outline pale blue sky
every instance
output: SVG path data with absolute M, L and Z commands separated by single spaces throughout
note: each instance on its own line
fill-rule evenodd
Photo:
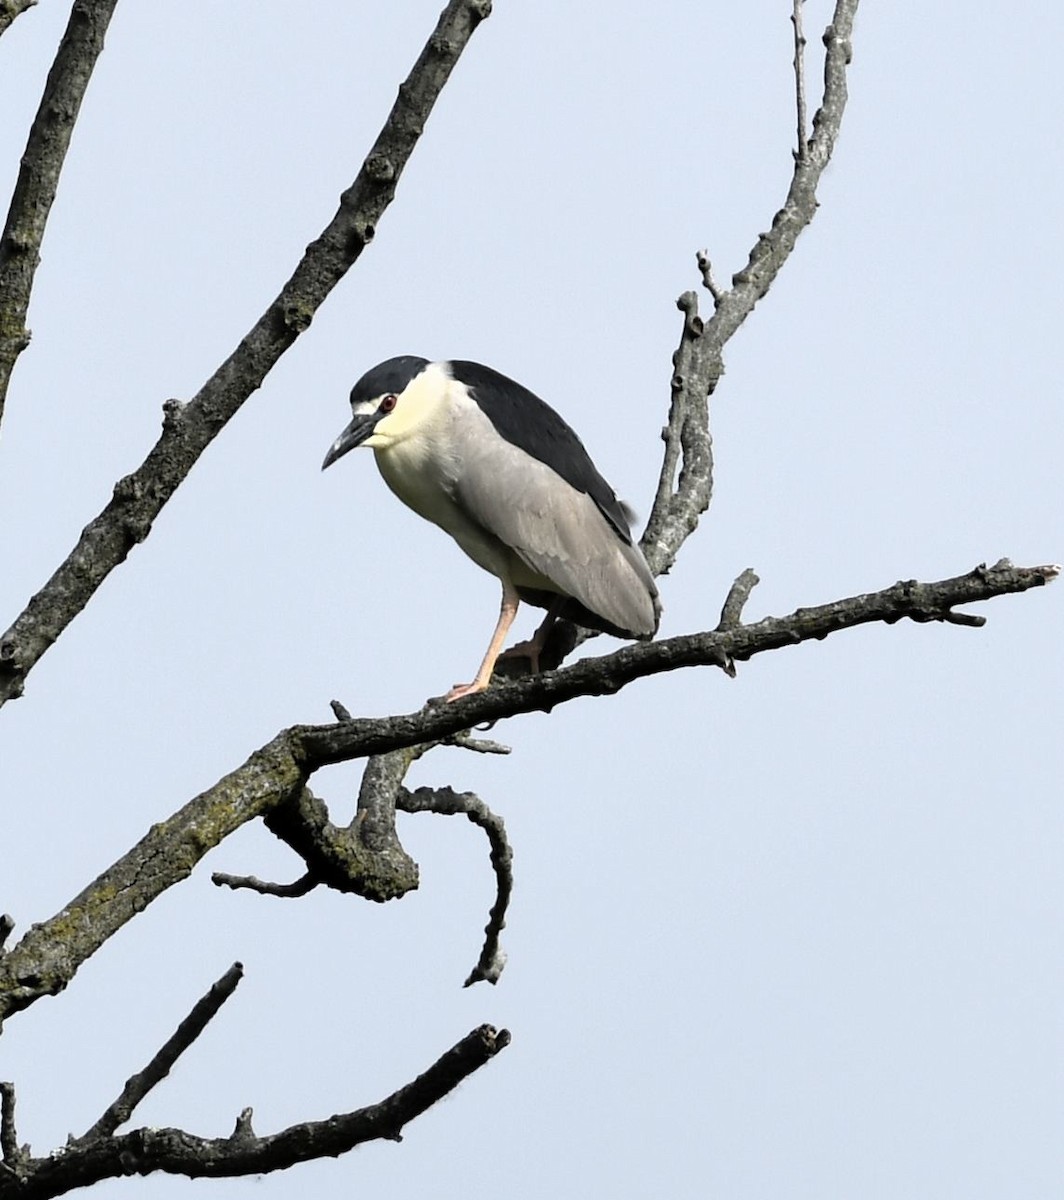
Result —
M 465 822 L 409 817 L 401 834 L 423 869 L 419 893 L 382 909 L 325 891 L 295 903 L 217 892 L 212 869 L 293 879 L 301 864 L 258 826 L 240 832 L 85 966 L 68 992 L 10 1020 L 0 1045 L 0 1076 L 18 1084 L 20 1136 L 41 1153 L 89 1125 L 213 979 L 238 958 L 248 975 L 222 1015 L 139 1112 L 139 1121 L 221 1136 L 249 1103 L 259 1132 L 377 1101 L 484 1020 L 512 1029 L 514 1045 L 393 1144 L 258 1180 L 195 1185 L 218 1196 L 596 1197 L 755 1200 L 1059 1197 L 1063 1169 L 1061 586 L 986 605 L 987 628 L 878 626 L 755 660 L 732 682 L 716 671 L 685 672 L 497 727 L 509 760 L 436 751 L 411 779 L 475 790 L 505 817 L 515 846 L 516 884 L 501 984 L 464 990 L 493 891 L 484 843 Z M 25 698 L 0 714 L 6 802 L 0 807 L 0 907 L 25 927 L 52 914 L 145 831 L 289 723 L 328 720 L 331 697 L 363 715 L 408 711 L 470 673 L 492 628 L 498 585 L 387 495 L 367 453 L 319 474 L 357 375 L 392 353 L 481 359 L 518 378 L 567 415 L 619 492 L 646 516 L 658 468 L 680 291 L 697 285 L 694 251 L 707 245 L 721 280 L 739 268 L 785 194 L 794 132 L 789 5 L 781 0 L 633 5 L 497 2 L 448 85 L 371 247 L 286 358 L 198 464 L 153 531 L 30 676 Z M 665 635 L 711 627 L 732 577 L 751 565 L 762 575 L 747 615 L 777 614 L 913 577 L 939 579 L 1006 555 L 1029 566 L 1064 556 L 1060 472 L 1061 10 L 1024 1 L 993 12 L 945 2 L 865 6 L 858 18 L 849 111 L 816 219 L 770 294 L 732 344 L 713 412 L 717 481 L 711 513 L 663 586 Z M 68 159 L 0 439 L 0 625 L 8 624 L 155 439 L 165 398 L 190 396 L 252 323 L 335 208 L 435 20 L 441 0 L 386 5 L 239 3 L 120 5 Z M 6 197 L 67 5 L 44 0 L 0 38 L 0 166 Z M 100 1186 L 98 1195 L 179 1196 L 190 1184 L 160 1177 Z M 317 775 L 315 790 L 350 812 L 356 768 Z M 829 4 L 808 0 L 811 84 Z

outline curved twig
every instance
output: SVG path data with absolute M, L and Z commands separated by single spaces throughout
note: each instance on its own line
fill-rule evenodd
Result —
M 500 938 L 513 888 L 512 854 L 503 819 L 493 812 L 484 801 L 472 793 L 458 793 L 450 788 L 419 788 L 413 791 L 403 790 L 396 806 L 405 813 L 430 812 L 445 815 L 464 815 L 485 832 L 489 842 L 491 863 L 496 878 L 497 892 L 485 930 L 485 940 L 477 963 L 464 982 L 464 988 L 480 981 L 497 982 L 505 966 L 506 956 L 500 945 Z
M 283 354 L 310 323 L 320 305 L 373 238 L 379 220 L 395 195 L 396 185 L 442 89 L 476 27 L 490 13 L 490 0 L 450 0 L 407 80 L 402 85 L 391 113 L 351 187 L 342 195 L 336 216 L 306 251 L 291 278 L 239 345 L 187 405 L 172 400 L 166 404 L 162 435 L 140 468 L 116 484 L 112 500 L 85 528 L 75 548 L 0 640 L 0 704 L 21 694 L 27 673 L 83 608 L 106 577 L 150 531 L 154 520 L 207 446 L 254 391 Z
M 300 898 L 308 894 L 321 884 L 322 880 L 309 871 L 296 880 L 287 884 L 274 883 L 261 880 L 254 876 L 238 876 L 223 872 L 213 872 L 211 878 L 212 883 L 220 887 L 227 887 L 233 890 L 250 890 L 259 894 L 288 899 Z

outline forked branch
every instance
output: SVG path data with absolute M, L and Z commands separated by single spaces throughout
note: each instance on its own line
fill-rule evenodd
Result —
M 293 1125 L 273 1135 L 257 1136 L 252 1129 L 252 1111 L 246 1108 L 238 1118 L 232 1135 L 226 1138 L 204 1138 L 174 1128 L 140 1128 L 123 1135 L 104 1135 L 81 1138 L 47 1158 L 22 1157 L 16 1171 L 0 1171 L 0 1200 L 9 1196 L 24 1200 L 46 1200 L 105 1179 L 162 1172 L 194 1178 L 224 1178 L 266 1173 L 318 1158 L 340 1155 L 359 1145 L 378 1139 L 401 1140 L 404 1128 L 488 1062 L 510 1043 L 510 1033 L 485 1025 L 472 1031 L 443 1055 L 420 1076 L 376 1104 L 321 1120 Z
M 712 455 L 708 403 L 724 371 L 723 349 L 763 297 L 789 257 L 802 230 L 811 222 L 818 208 L 816 191 L 840 131 L 847 98 L 846 73 L 851 57 L 851 34 L 859 0 L 837 0 L 831 24 L 825 32 L 824 86 L 820 106 L 813 120 L 813 135 L 803 142 L 803 152 L 796 155 L 786 200 L 773 219 L 769 231 L 759 236 L 744 268 L 733 276 L 731 288 L 723 289 L 714 278 L 707 250 L 696 256 L 703 284 L 713 296 L 714 312 L 703 321 L 695 291 L 684 292 L 678 302 L 684 318 L 680 341 L 673 358 L 672 397 L 667 425 L 663 431 L 665 453 L 654 503 L 641 543 L 654 574 L 667 573 L 710 502 L 712 491 Z M 800 123 L 804 125 L 805 90 L 803 57 L 796 53 L 796 87 L 800 96 Z M 804 43 L 797 7 L 796 37 Z
M 124 1124 L 128 1122 L 135 1109 L 154 1087 L 166 1078 L 179 1057 L 192 1045 L 236 989 L 243 975 L 243 966 L 236 962 L 196 1004 L 174 1033 L 153 1057 L 143 1070 L 130 1077 L 120 1094 L 88 1131 L 71 1145 L 84 1146 L 109 1138 Z

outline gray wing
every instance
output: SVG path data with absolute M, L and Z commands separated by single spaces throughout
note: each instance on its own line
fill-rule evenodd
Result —
M 464 443 L 462 469 L 454 483 L 454 498 L 469 517 L 510 549 L 514 557 L 513 583 L 535 590 L 548 580 L 552 590 L 573 598 L 619 633 L 646 638 L 656 632 L 660 608 L 656 586 L 639 548 L 626 543 L 590 496 L 576 489 L 550 468 L 512 444 L 493 436 L 477 436 Z

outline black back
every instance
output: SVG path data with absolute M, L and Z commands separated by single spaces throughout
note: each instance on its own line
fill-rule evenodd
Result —
M 503 438 L 550 467 L 575 489 L 590 496 L 625 543 L 632 544 L 628 514 L 610 486 L 597 470 L 578 436 L 556 411 L 526 388 L 491 368 L 466 360 L 455 360 L 449 363 L 453 378 L 466 386 L 476 402 Z

